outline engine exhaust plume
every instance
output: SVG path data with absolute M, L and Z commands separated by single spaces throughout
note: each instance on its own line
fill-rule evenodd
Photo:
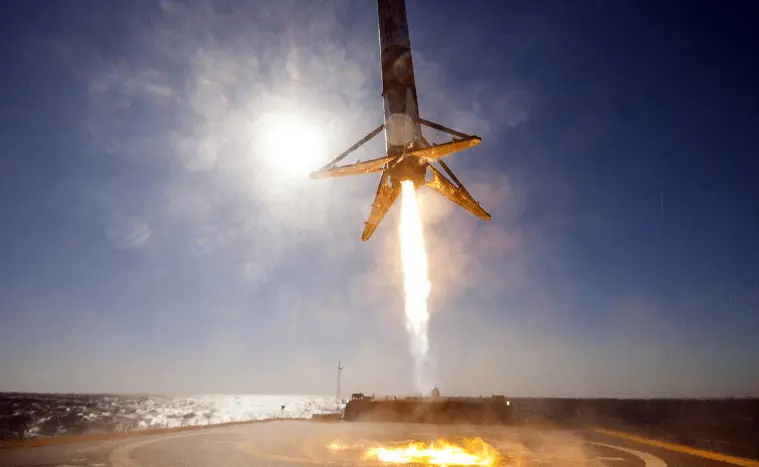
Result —
M 428 263 L 423 232 L 423 228 L 414 185 L 413 181 L 405 180 L 402 184 L 402 200 L 400 230 L 402 263 L 404 275 L 405 307 L 406 327 L 411 339 L 410 348 L 415 365 L 415 379 L 417 390 L 421 393 L 426 393 L 432 386 L 428 372 L 428 355 L 429 351 L 428 328 L 429 319 L 428 300 L 431 288 L 431 284 L 428 275 Z

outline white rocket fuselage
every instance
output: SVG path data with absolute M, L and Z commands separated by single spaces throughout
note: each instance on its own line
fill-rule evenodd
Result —
M 379 39 L 383 103 L 385 116 L 384 130 L 386 141 L 386 151 L 388 156 L 394 156 L 423 147 L 419 113 L 406 11 L 405 0 L 378 0 Z M 423 183 L 426 171 L 423 161 L 415 157 L 406 157 L 391 166 L 390 179 L 412 179 L 417 187 Z

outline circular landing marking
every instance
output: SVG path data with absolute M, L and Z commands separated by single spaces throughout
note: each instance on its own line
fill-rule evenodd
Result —
M 123 445 L 118 447 L 111 452 L 108 457 L 109 463 L 112 467 L 142 467 L 141 464 L 131 459 L 130 455 L 133 450 L 146 445 L 158 442 L 181 438 L 189 436 L 196 436 L 206 434 L 201 432 L 195 433 L 190 432 L 173 435 L 158 436 L 148 439 Z
M 325 450 L 325 455 L 321 456 L 311 448 L 317 446 L 301 447 L 302 456 L 296 455 L 291 456 L 264 452 L 255 449 L 254 443 L 248 441 L 237 444 L 237 448 L 253 458 L 312 465 L 383 465 L 381 463 L 370 461 L 363 461 L 353 456 L 349 458 L 341 457 L 337 453 Z M 604 447 L 626 453 L 641 460 L 645 467 L 667 467 L 666 462 L 652 454 L 615 445 L 597 442 L 583 442 L 586 444 L 590 444 Z M 619 457 L 601 456 L 587 459 L 593 466 L 624 465 L 628 462 L 623 458 Z M 512 461 L 504 465 L 522 465 L 524 458 L 530 456 L 523 451 L 516 455 L 512 454 Z M 515 444 L 509 443 L 513 453 L 520 452 L 515 448 Z M 579 447 L 583 443 L 574 440 Z M 508 451 L 500 450 L 508 457 Z M 354 451 L 357 449 L 347 449 L 345 451 Z
M 328 450 L 325 446 L 311 445 L 294 447 L 294 449 L 300 448 L 301 452 L 293 456 L 263 452 L 255 448 L 255 442 L 251 440 L 241 442 L 227 442 L 223 444 L 232 444 L 239 450 L 253 458 L 264 459 L 281 462 L 318 465 L 346 466 L 359 464 L 372 465 L 379 465 L 375 462 L 362 461 L 353 456 L 346 458 Z M 162 436 L 122 445 L 113 450 L 109 456 L 109 462 L 112 467 L 144 467 L 131 458 L 130 454 L 136 449 L 152 443 L 205 434 L 206 433 L 182 433 L 169 436 Z M 629 454 L 643 461 L 645 467 L 667 467 L 667 463 L 658 457 L 648 453 L 611 444 L 573 439 L 572 442 L 578 445 L 585 444 L 596 445 Z M 606 456 L 588 459 L 593 465 L 598 465 L 599 460 L 604 465 L 613 465 L 625 460 Z M 514 448 L 520 444 L 524 449 L 523 443 L 509 443 L 511 452 L 515 453 L 520 450 Z M 516 465 L 522 465 L 519 461 L 525 459 L 517 459 Z M 504 447 L 498 450 L 504 451 L 505 445 L 497 443 Z M 518 454 L 526 455 L 523 451 Z
M 357 459 L 319 459 L 319 457 L 312 449 L 301 446 L 303 456 L 291 456 L 273 453 L 267 453 L 256 449 L 253 442 L 249 441 L 245 441 L 236 444 L 237 449 L 249 456 L 256 459 L 263 459 L 275 461 L 282 461 L 292 463 L 320 465 L 318 466 L 329 465 L 353 465 L 360 461 Z M 327 455 L 330 455 L 329 451 L 325 449 Z
M 645 467 L 667 467 L 667 463 L 658 457 L 648 453 L 610 444 L 595 442 L 586 442 L 586 444 L 598 445 L 630 454 L 639 458 L 644 462 Z

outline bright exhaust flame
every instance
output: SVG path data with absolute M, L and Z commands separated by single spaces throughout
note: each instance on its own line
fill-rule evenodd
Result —
M 422 393 L 426 393 L 432 386 L 426 373 L 427 357 L 429 349 L 428 332 L 429 315 L 427 306 L 427 302 L 431 287 L 428 275 L 428 262 L 426 252 L 421 218 L 417 201 L 414 185 L 412 181 L 402 181 L 402 206 L 400 228 L 402 261 L 404 276 L 406 328 L 411 335 L 411 350 L 415 363 L 416 388 Z
M 383 462 L 395 464 L 421 464 L 441 466 L 490 466 L 496 464 L 500 456 L 495 448 L 479 438 L 464 441 L 463 447 L 443 440 L 437 440 L 429 444 L 415 442 L 399 447 L 376 447 L 365 450 L 361 456 L 361 460 L 377 460 Z

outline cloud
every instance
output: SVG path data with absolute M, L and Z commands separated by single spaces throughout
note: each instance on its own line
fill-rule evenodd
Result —
M 83 182 L 79 189 L 108 219 L 105 236 L 115 249 L 134 251 L 150 247 L 139 263 L 140 280 L 112 275 L 122 293 L 140 298 L 140 310 L 119 308 L 118 313 L 150 316 L 142 331 L 155 336 L 148 347 L 155 351 L 165 338 L 165 355 L 155 356 L 128 341 L 112 346 L 108 357 L 97 357 L 86 377 L 75 355 L 58 366 L 80 377 L 81 387 L 109 389 L 114 386 L 144 391 L 278 391 L 321 378 L 336 359 L 343 358 L 352 385 L 393 392 L 412 391 L 411 365 L 403 322 L 396 206 L 368 244 L 358 240 L 374 196 L 377 177 L 312 182 L 306 176 L 381 123 L 376 30 L 354 31 L 345 15 L 358 14 L 374 25 L 373 8 L 357 11 L 345 2 L 271 2 L 255 7 L 230 9 L 224 1 L 193 5 L 164 1 L 157 10 L 144 11 L 145 21 L 123 19 L 125 34 L 118 54 L 92 44 L 79 48 L 91 58 L 77 73 L 88 92 L 89 104 L 82 122 L 93 155 L 124 168 L 124 175 Z M 543 246 L 527 238 L 518 218 L 529 200 L 519 178 L 472 164 L 457 173 L 477 199 L 494 214 L 494 221 L 486 225 L 434 193 L 420 192 L 431 266 L 433 314 L 456 314 L 457 300 L 468 295 L 485 300 L 516 293 L 527 281 L 534 250 Z M 454 86 L 446 81 L 446 69 L 414 51 L 422 114 L 447 126 L 493 139 L 529 119 L 529 91 L 516 84 L 496 88 L 477 80 Z M 284 119 L 319 129 L 322 144 L 283 156 L 271 140 L 270 125 Z M 381 135 L 355 155 L 364 160 L 382 153 L 385 144 Z M 266 345 L 281 351 L 281 361 L 274 363 L 260 355 Z M 118 325 L 105 319 L 99 330 L 106 335 L 117 333 Z M 233 376 L 242 365 L 266 379 Z M 169 367 L 175 370 L 173 383 L 162 386 L 160 376 Z M 189 331 L 173 333 L 170 327 L 181 322 Z M 192 302 L 201 289 L 215 295 Z M 332 377 L 311 387 L 331 388 Z M 87 338 L 71 330 L 70 341 Z M 439 372 L 451 366 L 440 361 Z
M 113 221 L 106 231 L 106 237 L 116 249 L 123 250 L 139 250 L 148 240 L 151 234 L 149 226 L 141 219 L 131 218 L 122 218 Z

